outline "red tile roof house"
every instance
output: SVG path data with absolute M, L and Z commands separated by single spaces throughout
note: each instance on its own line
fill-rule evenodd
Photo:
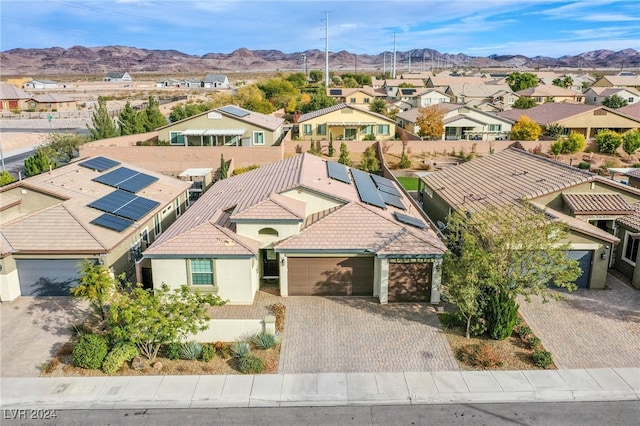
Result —
M 304 153 L 216 182 L 176 223 L 145 251 L 144 258 L 151 261 L 154 287 L 167 282 L 172 288 L 187 283 L 204 291 L 217 291 L 219 296 L 233 304 L 252 304 L 259 288 L 267 282 L 278 283 L 281 296 L 309 295 L 374 296 L 382 303 L 390 301 L 416 301 L 439 302 L 440 264 L 446 248 L 429 224 L 421 209 L 391 180 L 376 176 Z
M 551 217 L 566 224 L 570 232 L 568 239 L 570 246 L 569 257 L 580 261 L 583 273 L 576 283 L 581 288 L 604 289 L 609 266 L 633 279 L 634 286 L 640 288 L 640 274 L 636 269 L 640 230 L 640 190 L 571 166 L 511 146 L 503 151 L 427 175 L 420 180 L 418 192 L 424 210 L 433 221 L 445 223 L 449 214 L 454 211 L 475 213 L 492 206 L 498 207 L 518 203 L 523 200 L 544 211 Z

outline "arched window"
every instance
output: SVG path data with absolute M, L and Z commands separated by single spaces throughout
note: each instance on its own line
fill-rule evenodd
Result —
M 266 235 L 273 236 L 277 236 L 279 235 L 278 231 L 272 228 L 263 228 L 258 231 L 259 236 L 260 235 Z

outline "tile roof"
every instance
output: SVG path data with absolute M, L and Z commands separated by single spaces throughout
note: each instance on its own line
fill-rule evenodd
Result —
M 634 213 L 631 205 L 619 194 L 590 194 L 568 193 L 562 193 L 563 199 L 573 214 L 606 214 L 610 215 L 627 214 Z
M 630 76 L 611 75 L 602 77 L 602 79 L 609 81 L 612 85 L 617 86 L 640 86 L 640 75 Z
M 525 115 L 539 124 L 544 125 L 557 122 L 563 120 L 591 111 L 605 107 L 594 105 L 578 104 L 566 103 L 548 102 L 525 110 L 515 109 L 498 112 L 496 115 L 516 121 L 520 116 Z
M 593 91 L 596 95 L 601 96 L 611 96 L 625 91 L 640 97 L 640 92 L 633 87 L 591 87 L 589 91 Z
M 242 121 L 251 124 L 270 130 L 275 130 L 279 127 L 284 124 L 284 119 L 276 117 L 272 115 L 268 115 L 244 109 L 234 105 L 226 105 L 226 107 L 230 107 L 230 106 L 247 113 L 247 115 L 240 117 L 230 114 L 219 108 L 214 109 L 183 119 L 179 121 L 168 124 L 157 129 L 158 131 L 173 126 L 178 123 L 183 123 L 208 114 L 214 111 L 236 120 Z
M 0 99 L 14 100 L 19 99 L 30 99 L 32 96 L 20 89 L 8 83 L 0 83 Z
M 307 113 L 300 115 L 298 122 L 306 121 L 307 120 L 321 116 L 325 114 L 339 110 L 348 107 L 347 103 L 341 103 L 325 108 Z
M 75 102 L 75 99 L 70 98 L 70 97 L 63 94 L 49 93 L 38 95 L 33 96 L 34 100 L 39 103 L 47 103 L 52 102 L 50 103 L 71 102 Z
M 281 220 L 296 220 L 301 221 L 305 219 L 305 203 L 273 192 L 268 199 L 263 200 L 239 213 L 231 215 L 231 220 L 236 221 L 246 219 Z
M 581 96 L 582 94 L 565 88 L 553 85 L 540 85 L 533 87 L 522 90 L 516 92 L 517 95 L 522 96 L 530 96 L 551 97 L 555 96 L 566 97 Z
M 640 121 L 640 102 L 635 102 L 637 103 L 630 104 L 624 107 L 618 108 L 617 111 L 624 114 L 629 117 L 636 119 L 636 120 Z
M 617 219 L 617 223 L 635 232 L 640 232 L 640 203 L 636 203 L 632 205 L 634 213 Z

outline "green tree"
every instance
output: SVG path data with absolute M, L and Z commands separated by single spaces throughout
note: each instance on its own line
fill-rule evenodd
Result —
M 376 113 L 384 115 L 388 114 L 387 113 L 387 104 L 384 99 L 377 98 L 379 99 L 375 99 L 370 103 L 369 108 L 370 111 Z
M 342 82 L 342 86 L 346 88 L 356 88 L 361 87 L 359 83 L 352 77 L 343 77 Z
M 286 80 L 292 83 L 295 87 L 299 88 L 303 87 L 307 85 L 307 79 L 306 75 L 302 72 L 297 72 L 299 73 L 293 73 L 287 76 Z
M 185 105 L 181 104 L 177 104 L 179 105 L 174 105 L 171 109 L 169 116 L 169 121 L 171 122 L 175 122 L 179 121 L 188 117 L 188 116 L 185 109 Z
M 572 132 L 567 136 L 560 136 L 555 142 L 551 144 L 550 149 L 551 153 L 557 158 L 561 154 L 573 154 L 578 152 L 583 151 L 586 146 L 586 142 L 585 137 L 581 134 L 576 132 Z
M 300 110 L 304 113 L 315 111 L 332 106 L 336 105 L 336 100 L 328 96 L 323 90 L 319 90 L 312 94 L 310 101 L 306 104 L 301 105 Z
M 571 76 L 566 76 L 562 77 L 559 77 L 553 80 L 552 83 L 553 85 L 567 89 L 571 87 L 573 84 L 573 80 Z
M 403 82 L 398 85 L 399 88 L 415 88 L 415 85 L 412 84 L 407 82 Z
M 97 264 L 89 259 L 85 259 L 79 264 L 80 274 L 77 286 L 70 289 L 71 294 L 75 298 L 88 301 L 93 308 L 98 318 L 102 320 L 106 319 L 106 309 L 107 304 L 117 288 L 116 281 L 111 275 L 107 266 Z
M 513 103 L 512 107 L 515 109 L 527 109 L 535 107 L 537 104 L 536 100 L 532 98 L 528 97 L 520 97 Z
M 228 176 L 228 170 L 229 166 L 227 161 L 224 158 L 223 154 L 221 154 L 220 161 L 220 180 L 226 179 Z
M 437 105 L 426 107 L 418 109 L 418 114 L 416 120 L 419 129 L 418 131 L 418 135 L 429 140 L 434 140 L 441 139 L 445 131 L 444 118 L 445 114 L 445 110 L 441 107 Z
M 531 141 L 539 140 L 538 139 L 543 129 L 535 122 L 525 115 L 521 115 L 512 127 L 510 139 L 514 140 Z
M 106 103 L 106 99 L 103 97 L 98 97 L 98 105 L 96 109 L 93 113 L 91 122 L 92 126 L 87 125 L 90 135 L 90 140 L 98 140 L 116 137 L 119 134 L 113 119 L 109 114 Z
M 328 155 L 329 157 L 333 157 L 334 153 L 333 138 L 332 134 L 330 131 L 329 136 L 328 151 Z
M 564 126 L 558 123 L 551 123 L 546 125 L 545 125 L 543 129 L 543 134 L 547 136 L 554 137 L 558 138 L 557 137 L 561 136 L 564 131 Z
M 479 298 L 487 289 L 514 298 L 520 295 L 527 300 L 534 295 L 540 296 L 545 302 L 550 298 L 557 299 L 562 297 L 556 293 L 549 292 L 549 284 L 553 284 L 571 291 L 576 288 L 575 280 L 582 274 L 578 262 L 567 258 L 568 244 L 564 243 L 568 235 L 565 225 L 549 218 L 542 212 L 524 202 L 520 204 L 492 207 L 477 213 L 462 214 L 455 212 L 447 219 L 446 242 L 449 249 L 443 264 L 444 294 L 468 318 L 478 314 L 480 307 Z
M 148 101 L 146 108 L 142 112 L 141 117 L 142 125 L 147 133 L 167 124 L 167 120 L 161 112 L 159 108 L 159 103 L 153 96 L 149 96 Z
M 627 100 L 616 94 L 607 97 L 603 100 L 602 105 L 613 109 L 621 108 L 622 107 L 627 106 L 628 103 Z
M 145 130 L 143 125 L 140 120 L 140 116 L 138 112 L 139 111 L 135 111 L 128 100 L 124 108 L 121 112 L 118 117 L 118 125 L 122 136 L 135 134 L 144 133 Z
M 630 158 L 640 147 L 640 129 L 634 129 L 626 132 L 622 135 L 623 139 L 622 147 L 624 151 Z
M 323 72 L 320 70 L 311 70 L 309 73 L 309 79 L 314 82 L 318 82 L 323 80 L 324 76 Z
M 617 150 L 623 142 L 622 136 L 616 132 L 608 129 L 606 129 L 598 132 L 595 137 L 596 143 L 600 152 L 610 154 L 615 154 Z
M 343 164 L 348 167 L 352 166 L 352 164 L 347 146 L 345 142 L 341 142 L 339 149 L 340 153 L 338 161 L 338 163 Z
M 42 150 L 48 157 L 59 163 L 66 163 L 75 157 L 80 145 L 86 142 L 86 138 L 78 134 L 64 133 L 59 133 L 55 132 L 48 135 L 44 144 L 38 147 L 38 150 Z
M 24 167 L 26 176 L 29 177 L 34 176 L 49 170 L 51 168 L 53 169 L 58 167 L 58 164 L 52 159 L 42 150 L 37 150 L 36 153 L 26 159 L 24 163 Z
M 209 316 L 207 311 L 210 306 L 219 306 L 225 303 L 222 299 L 210 293 L 202 293 L 198 290 L 193 290 L 185 285 L 175 290 L 172 290 L 165 284 L 154 290 L 144 289 L 139 285 L 127 292 L 119 292 L 110 305 L 108 319 L 114 338 L 134 343 L 149 360 L 154 360 L 159 350 L 162 345 L 183 340 L 190 335 L 208 329 Z
M 375 173 L 379 171 L 380 167 L 380 163 L 372 146 L 370 146 L 365 149 L 359 167 L 362 170 L 371 173 Z
M 508 84 L 512 91 L 517 92 L 529 88 L 538 86 L 538 80 L 536 75 L 532 73 L 526 73 L 514 72 L 509 75 L 506 80 Z
M 3 170 L 0 174 L 0 187 L 7 185 L 17 180 L 6 170 Z
M 281 77 L 277 77 L 255 84 L 261 90 L 264 95 L 264 98 L 277 109 L 287 107 L 291 99 L 296 99 L 300 94 L 299 89 L 290 81 Z

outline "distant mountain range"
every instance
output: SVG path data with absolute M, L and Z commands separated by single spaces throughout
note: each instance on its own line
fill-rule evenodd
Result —
M 138 73 L 195 74 L 213 72 L 248 72 L 253 71 L 304 70 L 306 57 L 306 70 L 325 69 L 325 52 L 320 50 L 308 50 L 303 52 L 285 53 L 278 50 L 250 50 L 243 47 L 228 54 L 220 53 L 211 53 L 201 56 L 187 54 L 174 50 L 152 50 L 122 46 L 91 47 L 75 46 L 67 49 L 59 47 L 39 49 L 14 49 L 0 52 L 3 75 L 24 75 L 35 76 L 82 74 L 102 74 L 113 71 L 124 71 Z M 484 58 L 459 54 L 441 53 L 432 49 L 415 49 L 408 52 L 396 52 L 396 70 L 407 71 L 410 65 L 413 72 L 445 67 L 455 68 L 466 67 L 489 68 L 580 68 L 586 70 L 597 68 L 625 69 L 640 67 L 640 52 L 634 49 L 626 49 L 619 51 L 599 50 L 557 58 L 538 56 L 532 58 L 522 55 L 492 55 Z M 329 63 L 331 71 L 357 71 L 391 70 L 393 53 L 386 52 L 375 55 L 359 55 L 345 51 L 330 52 Z

